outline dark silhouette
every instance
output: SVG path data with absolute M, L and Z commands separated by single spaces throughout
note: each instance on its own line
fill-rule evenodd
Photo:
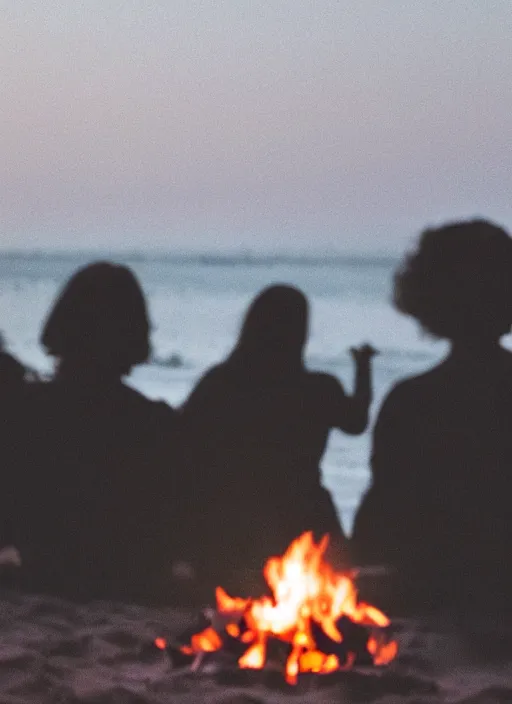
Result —
M 450 340 L 451 349 L 446 359 L 430 371 L 397 384 L 384 401 L 373 434 L 372 483 L 355 520 L 354 543 L 359 559 L 367 562 L 392 564 L 398 570 L 403 599 L 419 605 L 462 604 L 469 598 L 488 600 L 506 592 L 505 583 L 510 584 L 512 429 L 512 355 L 499 345 L 500 338 L 509 331 L 512 321 L 512 240 L 503 229 L 481 219 L 424 231 L 415 252 L 408 256 L 395 277 L 395 304 L 399 310 L 417 319 L 429 334 Z
M 9 484 L 14 464 L 16 460 L 18 429 L 20 425 L 24 396 L 26 367 L 12 355 L 6 351 L 3 338 L 0 334 L 0 446 L 2 450 L 2 460 L 0 502 L 0 549 L 8 545 L 12 536 L 12 524 L 9 511 Z
M 3 337 L 0 334 L 0 395 L 4 401 L 6 396 L 16 395 L 23 390 L 26 372 L 26 367 L 12 355 L 6 351 Z
M 248 310 L 238 341 L 230 357 L 204 374 L 183 408 L 183 425 L 187 451 L 187 475 L 191 483 L 195 507 L 188 533 L 192 560 L 207 594 L 213 584 L 244 589 L 244 574 L 250 579 L 259 575 L 264 562 L 269 556 L 282 553 L 291 541 L 306 530 L 313 530 L 318 537 L 325 533 L 331 534 L 334 558 L 340 563 L 346 560 L 346 542 L 329 492 L 322 487 L 319 464 L 331 428 L 338 428 L 350 434 L 360 434 L 366 429 L 370 399 L 370 361 L 373 351 L 369 346 L 352 351 L 358 368 L 354 397 L 347 396 L 338 380 L 332 376 L 306 371 L 303 360 L 303 351 L 308 332 L 308 304 L 303 294 L 293 287 L 270 286 L 257 296 Z
M 24 428 L 30 428 L 21 449 L 20 467 L 12 497 L 12 513 L 15 526 L 14 543 L 22 555 L 21 583 L 28 589 L 79 598 L 112 598 L 141 601 L 167 601 L 170 597 L 162 578 L 172 558 L 172 528 L 174 411 L 164 403 L 151 401 L 124 384 L 122 378 L 135 365 L 145 361 L 149 353 L 149 327 L 145 302 L 139 285 L 129 269 L 108 263 L 95 263 L 79 271 L 72 277 L 58 298 L 46 322 L 41 339 L 48 352 L 59 361 L 53 382 L 28 385 Z

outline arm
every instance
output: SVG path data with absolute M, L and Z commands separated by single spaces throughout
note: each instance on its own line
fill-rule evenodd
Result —
M 372 359 L 378 352 L 371 346 L 366 344 L 360 347 L 355 347 L 350 349 L 351 354 L 356 366 L 356 374 L 354 394 L 352 398 L 355 402 L 368 409 L 372 400 L 373 391 L 372 388 L 371 369 Z
M 345 432 L 350 434 L 357 435 L 362 433 L 366 430 L 368 423 L 368 413 L 372 398 L 371 359 L 378 352 L 368 344 L 356 348 L 352 347 L 350 351 L 356 366 L 354 392 L 352 396 L 344 396 L 344 402 L 337 412 L 338 418 L 335 425 Z

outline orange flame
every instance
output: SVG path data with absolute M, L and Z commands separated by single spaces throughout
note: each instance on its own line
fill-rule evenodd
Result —
M 247 628 L 242 634 L 236 622 L 225 628 L 229 634 L 250 645 L 239 661 L 240 668 L 262 669 L 266 659 L 266 643 L 270 636 L 290 644 L 291 650 L 285 668 L 285 678 L 291 685 L 296 683 L 299 672 L 311 672 L 326 673 L 351 667 L 356 656 L 348 652 L 347 661 L 341 666 L 337 656 L 320 652 L 312 634 L 312 624 L 316 623 L 331 640 L 341 644 L 343 637 L 336 624 L 343 615 L 355 622 L 373 629 L 387 627 L 390 622 L 387 616 L 374 606 L 357 601 L 357 591 L 350 573 L 338 573 L 323 559 L 328 543 L 327 535 L 317 545 L 308 531 L 292 542 L 283 556 L 270 558 L 264 568 L 264 575 L 274 597 L 254 599 L 232 598 L 219 586 L 216 591 L 217 608 L 222 613 L 236 612 L 244 615 Z M 397 656 L 398 648 L 396 641 L 387 642 L 381 633 L 371 631 L 367 647 L 375 665 L 386 665 Z M 222 640 L 212 628 L 208 628 L 192 637 L 190 646 L 185 646 L 182 651 L 191 653 L 216 650 L 222 648 Z
M 180 649 L 186 654 L 190 654 L 202 652 L 213 652 L 219 650 L 222 646 L 222 642 L 217 632 L 213 628 L 209 627 L 201 632 L 192 636 L 190 646 L 185 646 Z
M 154 645 L 159 649 L 164 651 L 167 647 L 167 642 L 164 638 L 158 637 L 154 640 Z
M 254 669 L 261 669 L 264 667 L 266 654 L 265 642 L 265 638 L 261 637 L 259 641 L 251 646 L 239 660 L 238 663 L 241 668 Z

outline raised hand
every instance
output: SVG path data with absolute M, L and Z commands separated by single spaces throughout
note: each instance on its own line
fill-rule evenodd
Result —
M 356 364 L 359 364 L 369 362 L 373 357 L 380 353 L 374 347 L 366 343 L 360 346 L 356 347 L 351 347 L 350 352 Z

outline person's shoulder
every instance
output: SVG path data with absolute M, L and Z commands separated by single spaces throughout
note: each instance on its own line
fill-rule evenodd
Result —
M 219 381 L 223 380 L 226 376 L 227 372 L 227 368 L 225 363 L 220 363 L 207 368 L 203 374 L 200 379 L 201 382 L 206 381 Z
M 335 376 L 324 372 L 308 371 L 306 374 L 306 380 L 310 388 L 322 395 L 337 396 L 346 394 L 342 382 Z
M 164 437 L 166 442 L 175 437 L 179 423 L 177 410 L 163 400 L 156 400 L 149 398 L 137 390 L 123 385 L 124 398 L 122 405 L 122 425 L 127 424 L 138 429 L 141 437 L 147 440 L 151 438 L 153 442 L 160 443 Z
M 124 397 L 124 401 L 145 410 L 146 412 L 163 417 L 173 418 L 176 413 L 175 409 L 165 401 L 160 399 L 157 400 L 149 398 L 139 391 L 123 383 L 121 392 Z
M 331 386 L 340 385 L 341 383 L 338 378 L 331 374 L 325 372 L 315 371 L 307 371 L 306 376 L 310 383 L 327 386 Z
M 395 407 L 400 407 L 402 412 L 408 408 L 417 409 L 425 403 L 432 397 L 438 399 L 440 384 L 442 384 L 443 374 L 442 365 L 438 365 L 419 374 L 409 376 L 395 382 L 388 391 L 383 400 L 381 406 L 381 411 L 384 409 L 388 410 Z
M 433 375 L 432 374 L 431 370 L 430 370 L 421 374 L 406 377 L 399 380 L 392 384 L 385 397 L 384 402 L 388 402 L 391 400 L 403 400 L 407 398 L 421 393 L 428 388 Z
M 150 400 L 152 411 L 155 416 L 162 419 L 164 421 L 172 421 L 176 419 L 177 413 L 176 409 L 169 404 L 163 400 Z
M 445 360 L 424 371 L 414 375 L 407 376 L 395 383 L 391 389 L 397 393 L 405 395 L 409 393 L 414 393 L 429 389 L 435 384 L 442 383 L 447 373 L 448 367 L 447 361 Z
M 224 363 L 220 363 L 209 368 L 203 373 L 194 387 L 193 391 L 202 390 L 200 391 L 209 390 L 218 386 L 222 386 L 229 382 L 230 376 L 228 366 Z
M 12 378 L 15 380 L 23 381 L 26 370 L 24 365 L 12 355 L 0 349 L 0 373 L 4 376 Z

